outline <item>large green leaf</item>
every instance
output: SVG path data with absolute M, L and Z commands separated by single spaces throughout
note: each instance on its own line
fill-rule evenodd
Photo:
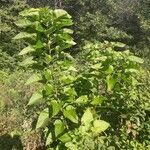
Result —
M 58 114 L 61 109 L 62 105 L 63 104 L 59 103 L 55 100 L 53 100 L 52 102 L 51 100 L 52 112 L 52 116 L 54 116 Z
M 118 42 L 110 42 L 113 46 L 122 48 L 126 46 L 124 43 Z
M 68 96 L 76 96 L 77 94 L 74 88 L 70 87 L 64 87 L 64 93 Z
M 35 92 L 30 99 L 28 105 L 34 105 L 40 103 L 42 101 L 43 95 L 41 93 L 37 92 Z
M 26 85 L 28 85 L 35 82 L 42 80 L 42 76 L 39 74 L 33 74 L 27 81 L 25 84 Z
M 73 30 L 65 28 L 63 30 L 64 33 L 73 34 Z
M 71 66 L 68 68 L 68 71 L 77 72 L 77 69 L 75 67 Z
M 69 60 L 74 61 L 75 60 L 69 53 L 61 52 L 61 54 L 62 54 Z
M 98 63 L 91 66 L 91 68 L 95 70 L 99 70 L 101 68 L 102 64 L 100 63 Z
M 111 91 L 114 87 L 116 83 L 116 79 L 109 75 L 106 77 L 107 89 L 107 91 Z
M 76 113 L 75 108 L 72 106 L 67 106 L 63 113 L 65 117 L 72 121 L 72 122 L 77 123 L 78 123 L 78 117 Z
M 92 101 L 91 104 L 94 105 L 99 105 L 103 102 L 104 98 L 103 96 L 95 96 Z
M 41 22 L 36 22 L 36 24 L 35 22 L 36 30 L 40 32 L 44 32 L 45 30 L 43 27 L 40 23 Z
M 36 49 L 40 49 L 44 47 L 44 43 L 40 40 L 39 39 L 33 47 Z
M 52 133 L 50 132 L 47 137 L 46 140 L 46 146 L 50 145 L 53 141 L 52 137 Z
M 27 27 L 33 25 L 33 24 L 34 23 L 29 20 L 25 19 L 22 19 L 18 20 L 15 24 L 19 27 Z
M 77 43 L 72 40 L 66 40 L 66 43 L 70 45 L 70 46 L 75 45 L 77 45 L 75 44 Z
M 70 142 L 72 140 L 70 135 L 67 133 L 66 133 L 60 137 L 59 140 L 64 143 Z
M 48 69 L 44 71 L 44 75 L 46 79 L 47 80 L 51 80 L 52 78 L 52 73 L 50 69 Z
M 85 125 L 86 125 L 90 124 L 93 120 L 93 115 L 90 108 L 87 108 L 83 115 L 81 119 L 81 123 Z
M 65 125 L 61 120 L 57 120 L 54 122 L 55 130 L 55 135 L 56 137 L 61 134 L 64 130 L 65 129 Z
M 31 9 L 27 9 L 19 13 L 20 16 L 26 17 L 39 16 L 39 13 L 40 9 L 38 8 L 29 8 Z
M 22 62 L 21 61 L 21 66 L 31 65 L 37 62 L 33 60 L 33 57 L 29 57 L 27 58 Z
M 55 11 L 54 9 L 54 14 L 57 18 L 62 17 L 71 18 L 71 16 L 64 10 L 60 9 L 56 9 Z
M 81 104 L 85 104 L 88 100 L 88 99 L 87 95 L 83 95 L 81 96 L 77 99 L 76 99 L 75 103 Z
M 31 39 L 36 37 L 36 33 L 30 33 L 24 32 L 20 32 L 20 33 L 16 35 L 13 39 L 16 40 L 30 38 Z
M 54 89 L 53 85 L 50 84 L 46 84 L 45 87 L 46 95 L 49 96 L 47 95 L 52 95 L 52 94 L 54 90 Z
M 76 78 L 70 75 L 63 75 L 60 79 L 60 81 L 66 84 L 68 84 L 72 83 L 75 79 Z
M 36 128 L 40 128 L 46 126 L 49 120 L 49 111 L 47 107 L 45 110 L 44 108 L 44 110 L 40 112 L 36 126 Z
M 31 52 L 35 51 L 35 50 L 30 44 L 29 46 L 23 49 L 19 54 L 19 55 L 23 55 L 28 53 Z
M 131 61 L 139 63 L 143 63 L 144 62 L 143 59 L 140 58 L 136 56 L 130 56 L 127 58 Z
M 110 126 L 109 123 L 106 122 L 102 120 L 95 120 L 93 123 L 92 131 L 97 134 L 103 132 Z
M 107 75 L 108 74 L 112 74 L 114 71 L 114 67 L 111 65 L 109 65 L 108 69 L 105 71 Z

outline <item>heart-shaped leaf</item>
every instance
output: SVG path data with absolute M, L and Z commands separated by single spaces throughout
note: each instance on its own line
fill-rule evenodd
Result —
M 47 107 L 45 110 L 44 108 L 44 110 L 40 112 L 36 126 L 36 128 L 40 128 L 46 126 L 48 122 L 49 118 L 49 111 Z
M 67 106 L 63 113 L 65 117 L 72 121 L 72 122 L 77 123 L 78 123 L 78 117 L 76 113 L 75 108 L 72 106 Z

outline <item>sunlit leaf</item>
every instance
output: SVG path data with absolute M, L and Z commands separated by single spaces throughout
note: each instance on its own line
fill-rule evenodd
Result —
M 25 84 L 26 85 L 28 85 L 35 82 L 42 80 L 42 76 L 39 74 L 33 74 L 27 81 Z
M 78 117 L 76 113 L 75 108 L 71 106 L 67 106 L 67 108 L 65 109 L 63 113 L 65 117 L 72 121 L 72 122 L 77 123 L 78 123 Z
M 93 115 L 90 109 L 91 108 L 87 108 L 83 115 L 81 119 L 82 124 L 86 124 L 84 125 L 89 124 L 93 121 Z
M 33 60 L 33 57 L 29 57 L 27 58 L 22 62 L 21 61 L 21 66 L 31 65 L 37 62 Z
M 20 16 L 26 17 L 30 16 L 28 17 L 34 16 L 38 16 L 39 14 L 39 10 L 41 9 L 37 8 L 29 8 L 31 9 L 27 9 L 19 13 Z
M 69 75 L 64 75 L 60 78 L 61 82 L 62 82 L 66 84 L 68 84 L 72 83 L 75 79 L 73 76 Z
M 54 122 L 55 130 L 55 135 L 56 137 L 61 134 L 64 130 L 65 129 L 65 125 L 61 120 L 57 120 Z
M 75 67 L 71 66 L 68 68 L 68 71 L 77 72 L 77 69 Z
M 53 141 L 52 137 L 52 133 L 50 132 L 47 137 L 46 140 L 46 146 L 50 145 Z
M 65 28 L 64 27 L 63 32 L 66 33 L 73 34 L 73 30 Z
M 109 65 L 108 69 L 105 71 L 107 75 L 108 74 L 112 74 L 114 71 L 114 67 L 111 65 Z
M 52 116 L 54 116 L 58 114 L 61 109 L 62 105 L 63 104 L 59 103 L 55 100 L 53 100 L 52 102 L 51 100 L 52 112 Z
M 106 77 L 107 89 L 107 91 L 111 91 L 114 87 L 116 83 L 116 79 L 109 75 Z
M 29 38 L 32 39 L 36 37 L 36 33 L 29 33 L 25 32 L 21 32 L 18 34 L 13 38 L 14 40 L 25 39 Z
M 30 44 L 29 46 L 23 49 L 19 54 L 20 55 L 22 55 L 35 51 L 35 50 Z
M 71 17 L 65 10 L 59 9 L 55 9 L 54 11 L 54 15 L 55 14 L 57 18 L 65 16 L 68 18 L 72 18 Z
M 76 96 L 77 94 L 74 88 L 70 87 L 64 87 L 64 93 L 69 96 Z
M 36 44 L 37 45 L 32 46 L 36 49 L 40 49 L 44 47 L 44 43 L 40 40 L 38 40 Z
M 128 59 L 133 62 L 136 62 L 142 64 L 144 62 L 143 59 L 140 58 L 136 56 L 129 56 Z
M 37 92 L 35 92 L 30 99 L 28 105 L 35 105 L 41 102 L 42 101 L 43 95 L 41 93 Z
M 22 19 L 18 20 L 15 24 L 19 27 L 27 27 L 33 25 L 33 24 L 34 23 L 29 20 L 25 19 Z
M 92 101 L 91 104 L 94 105 L 99 105 L 103 102 L 104 98 L 105 97 L 99 96 L 95 96 Z
M 75 44 L 77 43 L 72 40 L 66 40 L 66 43 L 72 45 L 70 46 L 75 45 L 77 45 Z
M 59 138 L 60 141 L 64 143 L 70 142 L 72 140 L 71 136 L 67 133 L 66 133 L 60 137 Z
M 40 32 L 44 32 L 45 30 L 39 22 L 37 22 L 36 25 L 36 30 Z
M 97 64 L 91 66 L 91 68 L 96 70 L 100 69 L 102 64 L 101 63 L 97 63 Z
M 49 84 L 46 84 L 45 87 L 46 94 L 47 96 L 52 94 L 54 90 L 54 89 L 53 85 Z
M 47 107 L 45 110 L 44 108 L 44 110 L 40 112 L 36 126 L 36 128 L 40 128 L 46 126 L 48 122 L 49 118 L 49 111 Z
M 109 123 L 106 122 L 102 120 L 95 120 L 93 123 L 92 131 L 97 134 L 103 132 L 110 126 Z
M 88 99 L 87 95 L 82 95 L 84 96 L 81 96 L 77 99 L 76 99 L 75 103 L 81 104 L 85 104 L 88 100 Z

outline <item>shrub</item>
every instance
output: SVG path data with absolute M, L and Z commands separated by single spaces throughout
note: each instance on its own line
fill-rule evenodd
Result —
M 148 102 L 141 93 L 141 84 L 140 80 L 142 70 L 140 65 L 144 61 L 140 58 L 135 56 L 127 50 L 122 52 L 114 51 L 125 47 L 125 44 L 117 42 L 111 42 L 97 43 L 93 44 L 89 43 L 83 48 L 84 50 L 83 55 L 80 55 L 79 59 L 74 59 L 67 51 L 67 49 L 76 44 L 75 43 L 70 35 L 73 31 L 65 27 L 72 25 L 71 17 L 66 11 L 58 9 L 56 10 L 50 10 L 47 8 L 43 8 L 35 9 L 31 8 L 20 13 L 21 18 L 16 24 L 24 30 L 14 37 L 15 40 L 25 39 L 28 45 L 18 54 L 22 55 L 26 55 L 26 59 L 22 63 L 22 65 L 26 65 L 33 68 L 36 72 L 27 80 L 26 85 L 38 82 L 42 84 L 41 88 L 33 94 L 29 101 L 28 106 L 43 105 L 44 109 L 40 110 L 36 125 L 36 129 L 43 129 L 46 139 L 46 146 L 50 149 L 73 149 L 77 150 L 84 149 L 129 149 L 137 147 L 137 145 L 146 148 L 148 144 L 148 136 L 147 138 L 148 124 L 147 120 L 148 112 Z

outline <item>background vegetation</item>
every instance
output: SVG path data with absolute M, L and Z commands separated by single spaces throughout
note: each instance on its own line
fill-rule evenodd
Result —
M 83 93 L 78 93 L 79 96 L 88 94 L 83 91 L 87 89 L 83 85 L 92 79 L 88 76 L 91 75 L 91 69 L 95 69 L 93 74 L 100 73 L 98 80 L 102 86 L 98 87 L 96 95 L 101 94 L 105 99 L 96 109 L 97 114 L 111 126 L 103 133 L 101 133 L 98 139 L 94 139 L 90 136 L 84 139 L 80 132 L 76 131 L 76 141 L 67 145 L 68 149 L 70 148 L 95 150 L 100 149 L 116 149 L 146 150 L 150 148 L 150 132 L 150 119 L 149 121 L 150 109 L 149 103 L 150 95 L 150 75 L 149 71 L 150 57 L 150 2 L 147 0 L 64 0 L 57 0 L 53 1 L 49 0 L 0 0 L 0 26 L 1 30 L 0 51 L 0 124 L 0 150 L 23 149 L 29 150 L 48 149 L 45 145 L 46 140 L 42 130 L 35 130 L 36 123 L 39 113 L 46 105 L 37 106 L 30 108 L 27 105 L 32 94 L 41 87 L 41 83 L 35 83 L 31 85 L 25 85 L 26 80 L 35 72 L 35 70 L 20 66 L 20 62 L 26 57 L 19 56 L 18 53 L 27 45 L 27 41 L 18 41 L 12 40 L 15 35 L 21 31 L 15 23 L 19 17 L 19 12 L 27 8 L 36 8 L 48 6 L 52 9 L 60 8 L 66 10 L 72 17 L 74 24 L 71 28 L 74 32 L 72 36 L 77 44 L 67 50 L 74 58 L 78 73 L 83 75 L 86 80 L 82 81 L 82 86 L 77 84 L 80 87 L 84 87 L 85 89 L 77 89 Z M 101 57 L 109 58 L 101 64 L 105 69 L 101 69 L 93 65 L 102 61 Z M 111 77 L 117 78 L 117 86 L 114 87 L 114 81 Z M 142 57 L 145 63 L 141 63 L 142 60 L 132 56 Z M 134 64 L 134 68 L 129 68 L 129 64 Z M 130 50 L 130 53 L 126 53 L 126 50 Z M 79 148 L 78 141 L 81 141 Z M 108 51 L 112 48 L 112 52 Z M 95 81 L 97 79 L 94 74 Z M 108 85 L 110 90 L 108 90 Z

